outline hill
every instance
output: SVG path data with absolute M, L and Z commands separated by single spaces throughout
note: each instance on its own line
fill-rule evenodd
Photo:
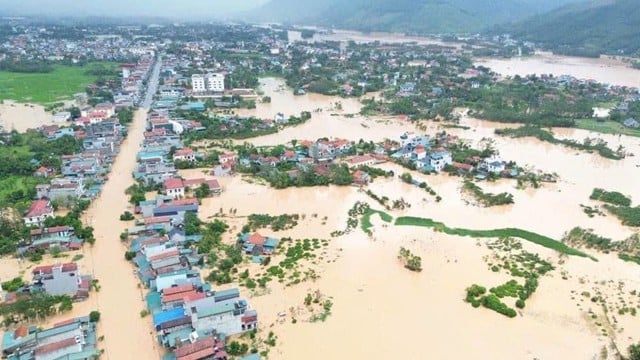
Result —
M 637 0 L 593 0 L 588 2 L 571 5 L 507 26 L 500 26 L 492 30 L 496 33 L 507 32 L 518 38 L 536 42 L 558 53 L 578 55 L 595 55 L 600 53 L 640 55 L 640 7 Z
M 303 24 L 368 31 L 382 31 L 416 33 L 427 33 L 476 32 L 493 25 L 520 20 L 532 15 L 544 12 L 573 0 L 398 0 L 352 0 L 348 1 L 334 0 L 272 0 L 251 14 L 254 20 L 265 21 L 273 21 L 292 24 Z

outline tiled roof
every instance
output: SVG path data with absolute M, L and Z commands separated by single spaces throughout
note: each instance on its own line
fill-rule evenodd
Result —
M 53 209 L 51 208 L 49 204 L 49 200 L 44 199 L 40 199 L 33 202 L 25 216 L 28 217 L 32 217 L 41 216 L 53 212 Z
M 183 188 L 184 186 L 183 182 L 181 179 L 177 178 L 170 178 L 166 180 L 165 179 L 164 185 L 165 189 L 176 189 Z
M 177 359 L 182 360 L 196 360 L 201 358 L 199 357 L 192 357 L 189 355 L 194 355 L 199 353 L 205 350 L 209 350 L 209 355 L 203 355 L 205 356 L 209 356 L 214 354 L 214 346 L 216 342 L 215 338 L 209 337 L 190 344 L 185 345 L 178 348 L 174 351 Z

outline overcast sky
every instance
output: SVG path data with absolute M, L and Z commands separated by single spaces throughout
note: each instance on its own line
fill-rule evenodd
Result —
M 0 0 L 0 13 L 25 14 L 63 15 L 80 16 L 90 15 L 121 16 L 182 17 L 211 17 L 217 15 L 223 15 L 239 11 L 249 10 L 269 1 L 270 0 Z

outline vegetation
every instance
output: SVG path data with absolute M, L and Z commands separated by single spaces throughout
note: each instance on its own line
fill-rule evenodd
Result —
M 127 211 L 124 212 L 124 213 L 120 215 L 120 220 L 123 221 L 129 221 L 134 220 L 135 217 L 134 216 L 131 212 Z
M 485 207 L 498 206 L 502 205 L 513 204 L 513 195 L 509 193 L 503 192 L 498 194 L 486 193 L 478 186 L 469 180 L 465 180 L 463 187 L 463 191 L 471 193 L 478 202 Z
M 17 277 L 9 281 L 5 282 L 2 283 L 2 289 L 5 291 L 10 292 L 14 292 L 26 285 L 26 284 L 21 277 Z
M 6 303 L 0 306 L 0 314 L 3 318 L 3 325 L 8 326 L 19 323 L 23 321 L 27 321 L 42 320 L 57 313 L 68 311 L 72 309 L 72 299 L 68 296 L 54 296 L 43 293 L 38 293 L 31 295 L 18 295 L 17 301 L 10 303 Z
M 597 260 L 583 252 L 567 246 L 563 243 L 542 235 L 524 230 L 513 228 L 509 228 L 489 230 L 475 230 L 459 228 L 449 228 L 443 223 L 426 218 L 408 217 L 400 217 L 395 220 L 395 225 L 402 226 L 414 226 L 431 227 L 436 231 L 443 232 L 450 235 L 467 236 L 478 238 L 500 238 L 513 237 L 522 239 L 559 252 L 564 254 L 583 257 L 588 257 L 595 261 Z
M 595 139 L 587 138 L 581 143 L 574 140 L 564 139 L 556 139 L 551 132 L 535 126 L 524 126 L 516 129 L 496 129 L 495 133 L 500 135 L 514 137 L 512 138 L 530 137 L 534 137 L 540 140 L 554 144 L 558 144 L 575 149 L 590 152 L 596 152 L 602 157 L 614 160 L 619 160 L 625 157 L 624 149 L 621 147 L 614 151 L 606 145 L 608 143 L 601 139 Z
M 421 257 L 413 254 L 411 251 L 403 247 L 401 247 L 398 254 L 398 258 L 404 265 L 404 267 L 412 271 L 417 272 L 422 271 L 421 261 Z
M 532 14 L 551 9 L 550 2 L 527 1 L 521 2 L 502 2 L 499 10 L 492 2 L 484 0 L 468 1 L 445 1 L 423 0 L 419 1 L 357 0 L 346 2 L 335 0 L 327 0 L 310 3 L 302 3 L 291 0 L 279 0 L 271 2 L 259 9 L 257 16 L 264 20 L 291 23 L 304 23 L 323 26 L 358 30 L 367 32 L 378 31 L 420 34 L 474 33 L 496 24 L 507 23 L 528 17 Z M 303 33 L 306 37 L 309 33 Z
M 299 218 L 299 214 L 284 214 L 276 216 L 272 216 L 265 214 L 252 214 L 248 216 L 248 229 L 245 230 L 255 231 L 261 228 L 266 228 L 268 227 L 275 231 L 287 230 L 297 226 Z
M 584 229 L 579 227 L 575 227 L 566 234 L 562 240 L 562 242 L 575 247 L 582 247 L 599 250 L 605 253 L 617 253 L 619 258 L 625 261 L 638 262 L 640 259 L 640 235 L 635 234 L 626 239 L 619 241 L 613 241 L 612 239 L 603 237 L 596 234 L 590 229 Z
M 33 72 L 29 73 L 23 72 L 19 72 L 0 71 L 0 99 L 9 99 L 21 102 L 29 102 L 43 104 L 69 99 L 74 94 L 80 92 L 84 92 L 86 86 L 95 83 L 102 76 L 96 75 L 92 75 L 91 71 L 99 68 L 108 67 L 115 68 L 116 63 L 91 63 L 84 66 L 75 66 L 53 65 L 51 72 Z
M 374 226 L 373 225 L 370 219 L 372 215 L 378 214 L 382 220 L 387 223 L 392 223 L 393 217 L 387 213 L 379 210 L 375 210 L 370 208 L 367 208 L 362 216 L 361 221 L 361 227 L 363 231 L 369 235 L 372 235 L 370 228 Z
M 582 3 L 578 3 L 507 26 L 502 26 L 495 31 L 500 34 L 509 33 L 518 38 L 540 43 L 557 53 L 570 55 L 598 57 L 600 53 L 635 55 L 640 54 L 640 44 L 636 41 L 640 36 L 640 21 L 637 15 L 637 2 L 633 0 L 617 0 Z
M 612 214 L 620 219 L 623 225 L 635 227 L 640 227 L 640 206 L 633 207 L 627 206 L 616 206 L 605 204 L 604 207 Z
M 591 200 L 596 200 L 619 206 L 623 206 L 627 207 L 631 205 L 631 198 L 626 196 L 620 192 L 614 191 L 607 191 L 603 189 L 599 188 L 594 188 L 590 197 Z
M 315 186 L 325 186 L 330 184 L 341 185 L 351 185 L 353 182 L 353 176 L 346 164 L 337 165 L 333 164 L 328 167 L 326 173 L 320 175 L 316 173 L 314 169 L 300 170 L 295 177 L 290 176 L 287 172 L 276 168 L 268 172 L 264 172 L 259 175 L 270 183 L 271 186 L 279 189 L 294 186 L 302 187 Z
M 101 314 L 99 311 L 91 311 L 89 315 L 90 322 L 96 323 L 99 322 Z

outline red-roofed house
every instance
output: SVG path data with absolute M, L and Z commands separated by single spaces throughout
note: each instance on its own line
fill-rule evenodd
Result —
M 47 199 L 40 199 L 33 202 L 23 218 L 25 224 L 29 226 L 32 225 L 42 226 L 46 218 L 50 217 L 54 217 L 54 211 L 49 200 Z
M 355 156 L 347 160 L 346 161 L 346 162 L 350 168 L 354 168 L 362 166 L 371 166 L 375 164 L 377 159 L 370 155 L 364 155 L 362 156 Z
M 196 161 L 196 155 L 195 151 L 190 148 L 184 148 L 182 149 L 176 150 L 173 156 L 173 160 L 176 161 L 187 161 L 192 162 Z
M 176 360 L 201 360 L 205 359 L 226 360 L 228 355 L 226 353 L 224 349 L 224 344 L 211 337 L 207 337 L 182 346 L 177 348 L 174 352 Z
M 220 154 L 219 156 L 219 160 L 220 164 L 224 164 L 228 162 L 235 162 L 237 159 L 237 155 L 233 153 L 226 153 L 224 154 Z
M 178 178 L 170 178 L 165 180 L 163 186 L 166 195 L 174 198 L 174 199 L 186 196 L 185 195 L 185 188 L 184 184 L 182 180 Z

